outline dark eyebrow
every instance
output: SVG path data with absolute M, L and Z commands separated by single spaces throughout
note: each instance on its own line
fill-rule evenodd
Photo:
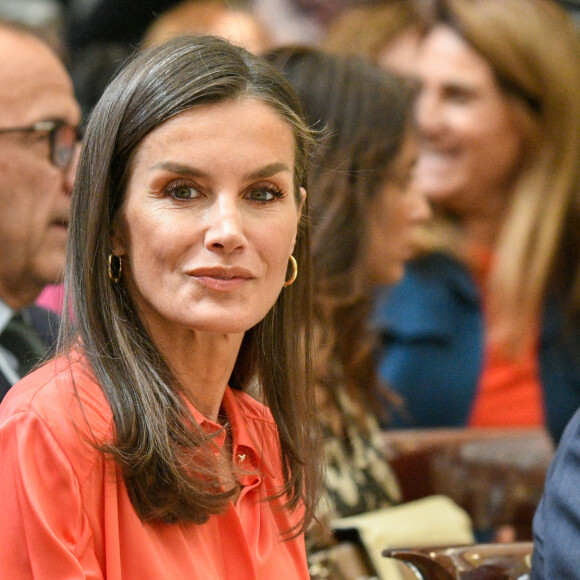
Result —
M 200 170 L 190 166 L 172 162 L 159 162 L 152 167 L 152 170 L 157 170 L 159 169 L 183 175 L 193 175 L 199 177 L 205 176 L 205 173 Z
M 286 164 L 279 162 L 280 163 L 275 162 L 267 165 L 266 166 L 248 174 L 246 174 L 245 178 L 246 180 L 259 179 L 271 177 L 276 174 L 284 171 L 291 172 L 291 170 Z
M 152 167 L 153 170 L 161 169 L 182 175 L 189 175 L 199 177 L 207 177 L 206 173 L 192 166 L 171 162 L 159 162 Z M 261 179 L 270 177 L 276 174 L 284 171 L 291 172 L 291 170 L 286 164 L 279 162 L 274 162 L 263 167 L 255 171 L 249 173 L 244 176 L 245 180 Z

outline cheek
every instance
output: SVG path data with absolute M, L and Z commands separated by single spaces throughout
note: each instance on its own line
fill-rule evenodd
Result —
M 474 149 L 472 162 L 473 170 L 481 174 L 481 180 L 501 180 L 506 179 L 516 171 L 523 155 L 523 142 L 510 125 L 508 120 L 504 124 L 497 125 L 479 138 L 478 146 Z
M 48 165 L 48 170 L 33 159 L 24 160 L 22 156 L 7 153 L 4 159 L 0 158 L 0 185 L 2 213 L 6 216 L 6 223 L 14 227 L 26 224 L 33 228 L 37 226 L 41 227 L 45 225 L 56 199 L 60 195 L 61 187 L 60 183 L 51 171 L 52 167 Z
M 376 214 L 372 214 L 368 226 L 368 232 L 367 236 L 368 242 L 366 247 L 366 251 L 368 255 L 368 261 L 372 263 L 376 261 L 378 257 L 386 255 L 391 247 L 390 242 L 393 236 L 393 232 L 387 219 Z
M 270 263 L 273 270 L 283 277 L 285 277 L 288 267 L 290 257 L 293 253 L 294 245 L 291 238 L 284 238 L 280 242 L 270 247 L 269 258 Z
M 411 230 L 414 224 L 414 217 L 419 210 L 418 209 L 423 200 L 422 198 L 417 199 L 415 192 L 411 191 L 408 191 L 397 199 L 393 206 L 392 211 L 393 221 L 399 224 L 400 228 L 407 230 Z
M 524 148 L 524 144 L 525 140 L 523 131 L 512 116 L 506 114 L 500 121 L 497 126 L 497 133 L 496 140 L 498 148 L 504 151 L 504 153 L 509 154 L 512 158 L 520 156 Z M 500 150 L 497 154 L 501 154 Z
M 386 207 L 382 217 L 380 226 L 383 233 L 383 237 L 390 243 L 396 242 L 405 221 L 405 213 L 403 204 L 392 203 L 388 209 Z
M 482 149 L 492 152 L 499 146 L 507 142 L 511 141 L 516 137 L 514 127 L 513 119 L 508 105 L 501 101 L 494 100 L 490 103 L 484 104 L 472 111 L 470 115 L 465 118 L 462 127 L 466 139 L 470 139 Z
M 177 298 L 180 288 L 180 280 L 174 275 L 177 271 L 176 265 L 177 253 L 171 240 L 164 237 L 162 232 L 156 231 L 154 235 L 141 235 L 140 229 L 134 224 L 127 242 L 127 251 L 124 258 L 125 262 L 123 274 L 129 294 L 136 303 L 138 308 L 148 312 L 151 307 L 155 310 L 164 310 Z
M 268 269 L 274 274 L 283 278 L 286 276 L 290 256 L 294 250 L 297 222 L 296 218 L 287 222 L 281 223 L 261 228 L 259 235 L 256 239 L 256 247 L 261 254 L 268 265 Z
M 145 273 L 158 273 L 167 269 L 174 261 L 174 257 L 178 250 L 177 246 L 184 237 L 176 236 L 176 228 L 172 227 L 153 216 L 144 216 L 138 213 L 127 211 L 125 222 L 131 224 L 122 235 L 125 258 L 131 265 L 134 277 L 138 278 Z
M 369 208 L 370 222 L 370 231 L 372 235 L 371 239 L 390 240 L 397 235 L 397 227 L 403 207 L 402 198 L 390 188 L 382 192 L 380 197 L 376 198 Z
M 467 145 L 477 145 L 487 142 L 490 134 L 489 127 L 490 126 L 489 119 L 486 119 L 484 110 L 472 109 L 465 109 L 456 112 L 456 114 L 450 116 L 450 125 L 455 132 L 456 136 L 460 139 Z

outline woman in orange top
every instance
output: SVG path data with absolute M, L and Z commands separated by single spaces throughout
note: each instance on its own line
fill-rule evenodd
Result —
M 419 89 L 414 113 L 420 141 L 415 184 L 431 200 L 435 216 L 424 239 L 425 251 L 410 263 L 401 284 L 383 291 L 375 316 L 384 342 L 379 364 L 382 378 L 405 400 L 406 408 L 397 424 L 410 427 L 547 427 L 556 443 L 580 402 L 580 365 L 577 361 L 580 342 L 580 252 L 578 192 L 580 185 L 580 39 L 569 15 L 552 0 L 422 0 L 424 30 L 413 69 Z
M 0 453 L 3 465 L 0 481 L 0 563 L 3 577 L 26 579 L 85 578 L 115 580 L 181 578 L 207 580 L 308 579 L 302 531 L 310 519 L 318 489 L 316 436 L 309 368 L 310 275 L 304 182 L 306 153 L 310 137 L 291 89 L 269 65 L 222 40 L 209 37 L 179 39 L 137 55 L 113 81 L 90 117 L 75 186 L 65 287 L 75 314 L 63 330 L 62 355 L 15 385 L 0 409 Z M 251 387 L 266 406 L 246 394 Z

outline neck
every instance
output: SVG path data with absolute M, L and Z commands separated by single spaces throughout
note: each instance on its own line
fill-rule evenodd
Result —
M 465 241 L 468 248 L 474 246 L 476 247 L 493 248 L 497 239 L 501 225 L 500 220 L 495 221 L 487 219 L 485 217 L 480 219 L 476 218 L 466 221 L 464 225 L 465 237 Z
M 196 408 L 200 412 L 210 420 L 217 422 L 223 397 L 236 361 L 244 333 L 232 334 L 204 333 L 193 331 L 184 331 L 179 337 L 171 336 L 166 340 L 154 338 L 154 341 L 178 380 L 185 395 Z
M 511 191 L 502 190 L 494 192 L 484 196 L 480 194 L 485 203 L 481 204 L 472 211 L 465 212 L 461 217 L 465 234 L 465 241 L 468 247 L 478 247 L 493 248 L 495 245 L 504 222 L 507 203 L 511 195 Z

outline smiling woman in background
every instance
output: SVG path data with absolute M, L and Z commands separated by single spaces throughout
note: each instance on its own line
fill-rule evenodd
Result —
M 395 289 L 387 289 L 376 314 L 384 345 L 380 368 L 383 379 L 402 396 L 407 410 L 398 424 L 413 427 L 474 426 L 547 426 L 556 442 L 580 401 L 580 241 L 579 237 L 580 123 L 580 42 L 571 21 L 562 8 L 548 0 L 430 0 L 416 65 L 419 90 L 415 118 L 420 139 L 416 184 L 429 196 L 436 214 L 427 252 L 411 264 L 403 281 Z
M 313 513 L 318 485 L 313 393 L 309 376 L 310 267 L 304 184 L 309 132 L 301 116 L 301 107 L 284 79 L 264 62 L 218 38 L 201 37 L 177 40 L 136 56 L 109 86 L 89 121 L 75 187 L 66 282 L 74 311 L 74 322 L 68 321 L 64 354 L 18 383 L 0 407 L 0 450 L 3 466 L 0 482 L 0 561 L 3 575 L 10 578 L 195 579 L 308 579 L 302 531 Z M 252 384 L 268 407 L 243 392 Z

